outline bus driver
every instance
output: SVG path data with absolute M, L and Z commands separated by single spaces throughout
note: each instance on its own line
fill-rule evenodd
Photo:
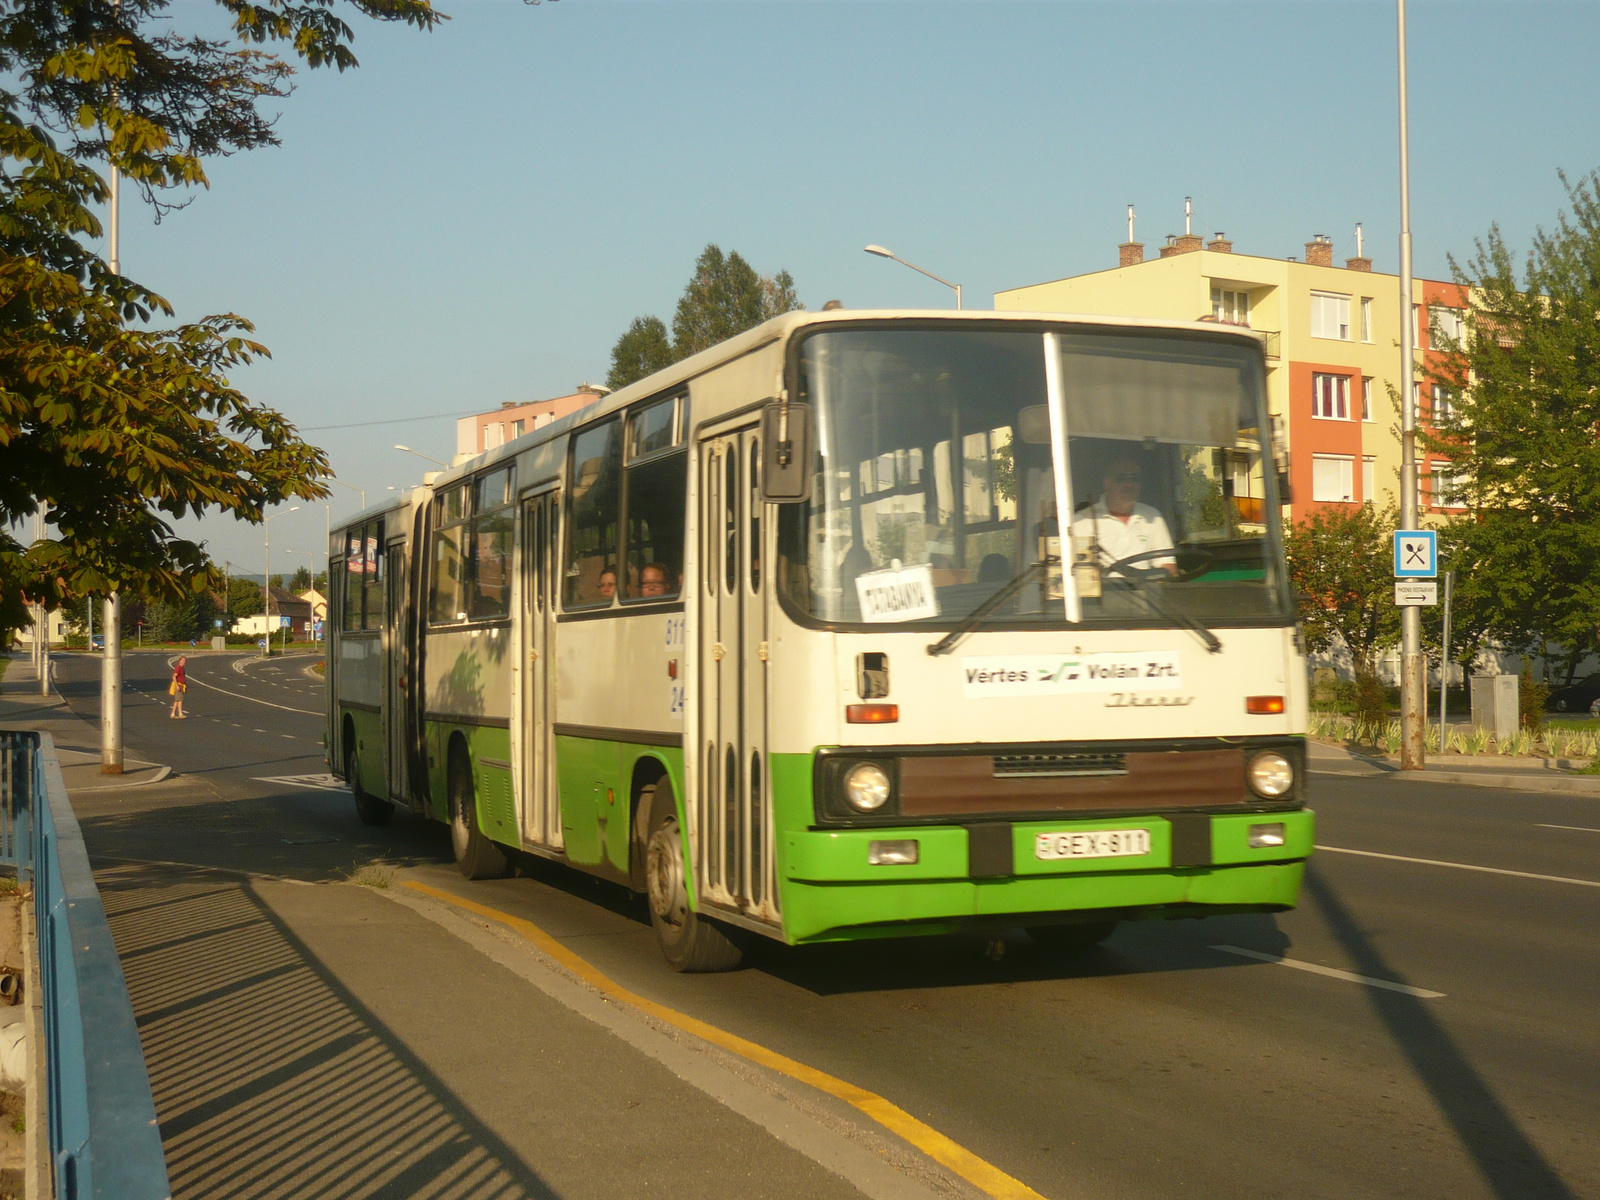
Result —
M 1172 573 L 1177 572 L 1174 557 L 1150 553 L 1174 548 L 1170 533 L 1160 510 L 1138 501 L 1142 479 L 1142 466 L 1137 456 L 1121 451 L 1107 463 L 1102 478 L 1103 490 L 1101 498 L 1074 520 L 1071 530 L 1075 545 L 1082 545 L 1081 539 L 1091 539 L 1099 544 L 1101 552 L 1097 559 L 1102 566 L 1145 554 L 1135 565 L 1145 569 L 1161 567 Z

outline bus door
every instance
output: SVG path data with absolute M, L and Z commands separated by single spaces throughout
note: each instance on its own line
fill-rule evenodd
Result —
M 759 434 L 755 425 L 718 429 L 706 435 L 699 448 L 700 543 L 699 620 L 700 653 L 697 860 L 705 898 L 764 920 L 777 920 L 771 876 L 772 861 L 766 760 L 768 673 L 767 599 L 770 573 L 763 543 L 770 540 L 759 495 Z
M 550 490 L 522 498 L 520 517 L 521 606 L 518 675 L 520 683 L 520 716 L 519 787 L 522 837 L 531 843 L 555 849 L 563 847 L 551 726 L 553 703 L 552 648 L 558 571 L 554 565 L 559 493 Z
M 410 595 L 407 587 L 406 548 L 404 540 L 395 540 L 387 546 L 385 605 L 383 633 L 385 682 L 383 713 L 388 797 L 409 804 L 407 720 L 410 649 L 408 640 Z

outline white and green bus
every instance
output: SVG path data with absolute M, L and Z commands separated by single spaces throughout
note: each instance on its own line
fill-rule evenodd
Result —
M 449 824 L 459 869 L 474 880 L 507 872 L 513 852 L 550 858 L 644 892 L 667 960 L 684 971 L 732 967 L 751 934 L 792 944 L 1018 925 L 1063 950 L 1100 942 L 1118 921 L 1282 910 L 1295 905 L 1314 827 L 1306 801 L 1306 670 L 1279 536 L 1280 493 L 1258 335 L 1226 327 L 1035 315 L 844 311 L 787 314 L 434 477 L 395 504 L 364 513 L 334 535 L 328 679 L 330 763 L 351 785 L 362 820 L 381 823 L 397 805 Z

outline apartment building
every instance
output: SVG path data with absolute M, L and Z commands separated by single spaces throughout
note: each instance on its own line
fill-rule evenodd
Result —
M 497 409 L 458 419 L 456 453 L 459 461 L 503 444 L 525 433 L 561 418 L 599 399 L 608 393 L 608 389 L 583 382 L 572 394 L 545 400 L 524 403 L 506 402 Z
M 1284 517 L 1297 520 L 1325 505 L 1399 504 L 1400 420 L 1392 396 L 1398 395 L 1401 332 L 1398 275 L 1374 272 L 1372 259 L 1359 253 L 1335 266 L 1331 239 L 1319 234 L 1304 245 L 1304 257 L 1276 258 L 1236 253 L 1233 242 L 1220 232 L 1208 241 L 1194 233 L 1169 237 L 1155 258 L 1146 259 L 1144 245 L 1131 240 L 1120 245 L 1117 267 L 996 293 L 996 310 L 1109 315 L 1244 325 L 1265 334 L 1268 396 L 1278 444 L 1289 453 L 1292 498 Z M 1431 313 L 1446 330 L 1457 331 L 1464 290 L 1443 281 L 1415 280 L 1414 317 L 1419 364 L 1429 357 Z M 1419 511 L 1438 517 L 1453 511 L 1449 464 L 1420 454 Z M 1419 383 L 1419 419 L 1425 420 L 1451 397 Z

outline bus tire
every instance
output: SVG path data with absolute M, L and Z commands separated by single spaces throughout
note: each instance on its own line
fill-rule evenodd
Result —
M 475 880 L 504 877 L 509 871 L 509 860 L 503 849 L 483 834 L 478 824 L 471 767 L 462 751 L 453 751 L 451 755 L 448 788 L 452 850 L 459 870 L 466 879 Z
M 350 787 L 359 821 L 367 826 L 381 826 L 389 823 L 393 814 L 393 805 L 388 801 L 365 792 L 361 782 L 357 752 L 353 740 L 347 740 L 346 755 L 346 780 Z
M 1052 953 L 1069 954 L 1086 952 L 1105 941 L 1117 927 L 1118 921 L 1111 920 L 1097 922 L 1026 927 L 1028 934 L 1040 948 Z
M 649 825 L 649 837 L 645 850 L 645 871 L 652 924 L 667 963 L 679 972 L 720 972 L 738 967 L 744 952 L 727 930 L 691 910 L 688 900 L 688 883 L 674 793 L 669 779 L 663 777 L 655 786 Z

